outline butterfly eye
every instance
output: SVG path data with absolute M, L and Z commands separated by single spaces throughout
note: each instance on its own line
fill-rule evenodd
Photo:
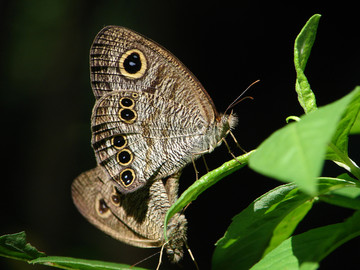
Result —
M 135 178 L 135 172 L 131 169 L 128 168 L 128 169 L 123 170 L 120 174 L 120 179 L 125 187 L 127 187 L 132 184 Z
M 144 74 L 147 67 L 147 62 L 145 57 L 143 53 L 139 50 L 135 49 L 131 49 L 123 54 L 120 59 L 120 63 L 119 65 L 121 74 L 128 78 L 132 79 L 136 79 L 141 78 Z

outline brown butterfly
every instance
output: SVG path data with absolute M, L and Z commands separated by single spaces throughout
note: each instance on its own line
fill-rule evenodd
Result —
M 201 155 L 213 151 L 222 141 L 236 122 L 234 115 L 220 115 L 216 110 L 211 98 L 193 74 L 172 54 L 154 42 L 126 28 L 114 26 L 109 26 L 100 31 L 93 43 L 90 54 L 91 81 L 94 94 L 97 100 L 92 114 L 92 143 L 98 164 L 104 167 L 111 178 L 118 186 L 119 192 L 124 193 L 132 192 L 143 186 L 149 181 L 166 177 L 179 171 L 186 165 Z
M 163 235 L 164 218 L 167 211 L 177 198 L 178 182 L 183 167 L 200 156 L 214 150 L 236 124 L 237 118 L 233 115 L 219 114 L 216 110 L 213 101 L 195 76 L 172 54 L 156 43 L 126 28 L 115 26 L 108 26 L 100 31 L 93 42 L 90 53 L 91 84 L 96 100 L 92 115 L 91 125 L 92 131 L 92 144 L 97 159 L 98 167 L 82 174 L 72 184 L 72 195 L 77 208 L 89 221 L 108 234 L 121 241 L 138 247 L 157 247 L 165 245 L 171 261 L 176 262 L 183 256 L 183 246 L 186 242 L 186 231 L 187 223 L 183 214 L 177 214 L 169 221 L 168 232 L 169 243 L 165 243 Z

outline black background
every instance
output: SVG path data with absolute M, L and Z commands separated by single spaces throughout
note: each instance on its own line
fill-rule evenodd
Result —
M 96 34 L 103 26 L 111 24 L 126 26 L 160 43 L 178 57 L 201 81 L 221 112 L 251 83 L 258 79 L 262 80 L 247 93 L 255 99 L 242 101 L 235 109 L 240 121 L 234 133 L 241 145 L 247 150 L 252 150 L 274 131 L 285 125 L 285 118 L 290 115 L 302 115 L 302 109 L 298 104 L 294 88 L 293 45 L 295 38 L 307 20 L 315 13 L 322 14 L 315 44 L 306 69 L 306 74 L 316 95 L 318 106 L 327 104 L 345 95 L 359 84 L 360 66 L 358 7 L 342 2 L 325 2 L 321 5 L 303 2 L 285 2 L 280 5 L 272 2 L 248 1 L 235 2 L 225 1 L 71 1 L 20 0 L 0 3 L 1 40 L 0 44 L 2 167 L 1 186 L 1 216 L 0 235 L 25 230 L 31 243 L 49 255 L 67 256 L 103 260 L 133 264 L 157 251 L 131 247 L 114 240 L 91 225 L 77 212 L 71 200 L 70 187 L 74 178 L 82 172 L 96 166 L 90 143 L 90 116 L 94 101 L 89 81 L 88 53 L 91 43 Z M 245 168 L 220 182 L 200 196 L 185 212 L 189 223 L 188 241 L 201 269 L 209 269 L 215 242 L 223 235 L 232 218 L 256 198 L 280 183 Z M 297 232 L 302 232 L 310 228 L 343 221 L 352 211 L 318 203 L 300 225 Z M 337 263 L 347 270 L 358 264 L 360 239 L 353 239 L 322 262 L 322 269 L 335 268 Z M 214 168 L 231 158 L 224 145 L 206 157 L 209 167 Z M 0 269 L 48 269 L 0 258 Z M 188 165 L 181 180 L 182 191 L 193 182 L 195 178 L 193 167 Z M 171 266 L 164 257 L 163 269 L 195 269 L 187 253 L 181 266 Z M 353 136 L 350 142 L 350 157 L 359 162 L 359 136 Z M 330 164 L 324 171 L 324 175 L 336 176 L 341 170 Z M 141 264 L 142 267 L 156 268 L 157 256 Z M 204 170 L 201 160 L 197 163 L 202 175 Z M 235 154 L 242 153 L 234 149 Z

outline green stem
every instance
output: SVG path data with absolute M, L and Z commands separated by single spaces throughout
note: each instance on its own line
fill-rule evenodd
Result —
M 191 202 L 195 200 L 200 194 L 226 176 L 245 166 L 248 162 L 249 156 L 256 150 L 253 150 L 245 154 L 237 157 L 227 162 L 203 176 L 192 184 L 189 188 L 186 189 L 172 206 L 171 206 L 166 215 L 164 225 L 164 240 L 168 242 L 167 233 L 166 234 L 168 222 L 173 215 L 181 210 Z

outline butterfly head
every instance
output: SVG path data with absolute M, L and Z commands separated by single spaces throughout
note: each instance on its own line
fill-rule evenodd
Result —
M 238 118 L 236 114 L 231 111 L 230 114 L 222 114 L 220 120 L 223 124 L 222 124 L 224 128 L 223 128 L 225 132 L 224 137 L 228 134 L 229 131 L 234 129 L 237 126 L 238 122 Z
M 237 116 L 231 111 L 230 114 L 221 114 L 219 118 L 216 120 L 214 125 L 210 127 L 210 128 L 206 137 L 207 139 L 207 144 L 206 148 L 208 153 L 212 152 L 213 150 L 221 144 L 224 138 L 228 135 L 230 131 L 236 127 L 238 120 Z

